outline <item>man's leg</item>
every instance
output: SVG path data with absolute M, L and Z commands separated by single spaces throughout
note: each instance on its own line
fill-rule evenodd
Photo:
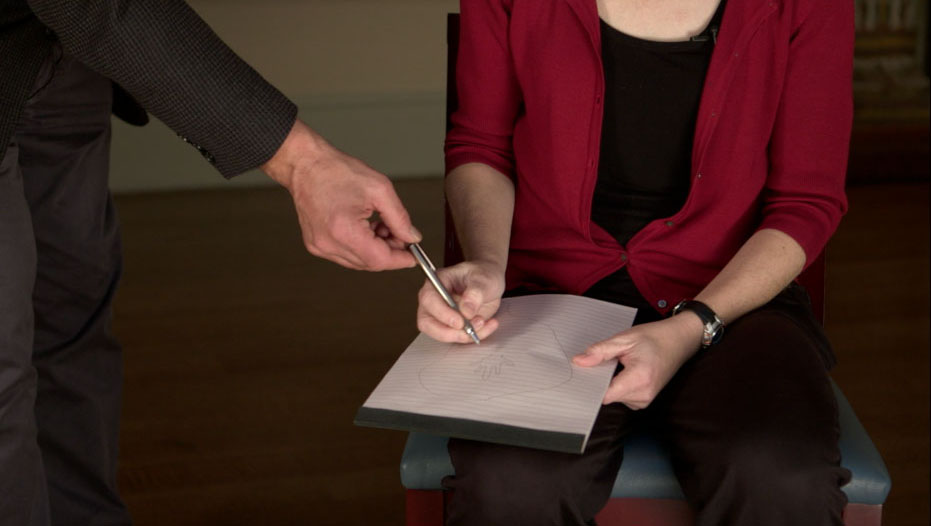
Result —
M 36 410 L 40 443 L 47 476 L 52 523 L 57 525 L 106 526 L 130 524 L 128 514 L 116 491 L 116 469 L 123 362 L 119 345 L 110 333 L 111 303 L 121 270 L 119 231 L 108 188 L 111 93 L 111 82 L 65 56 L 58 63 L 54 76 L 41 97 L 27 106 L 17 138 L 21 148 L 20 163 L 36 241 L 38 262 L 33 301 L 35 312 L 35 335 L 33 361 L 39 376 Z
M 32 294 L 36 269 L 36 255 L 30 216 L 24 195 L 17 146 L 9 146 L 0 166 L 0 525 L 44 526 L 48 524 L 48 501 L 41 454 L 37 442 L 37 433 L 34 409 L 37 383 L 35 370 L 32 365 L 33 331 Z
M 839 465 L 837 405 L 827 376 L 830 352 L 800 290 L 792 288 L 763 309 L 748 314 L 729 326 L 723 340 L 685 365 L 658 398 L 653 409 L 667 424 L 677 473 L 690 504 L 697 510 L 697 526 L 814 526 L 843 525 L 841 514 L 847 499 L 840 487 L 849 480 L 849 472 Z

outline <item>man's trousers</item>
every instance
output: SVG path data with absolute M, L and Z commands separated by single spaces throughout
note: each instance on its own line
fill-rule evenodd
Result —
M 0 167 L 0 526 L 88 525 L 129 525 L 128 514 L 115 489 L 122 367 L 120 347 L 110 333 L 111 303 L 121 271 L 119 227 L 108 189 L 108 174 L 112 89 L 110 81 L 56 50 L 44 65 Z

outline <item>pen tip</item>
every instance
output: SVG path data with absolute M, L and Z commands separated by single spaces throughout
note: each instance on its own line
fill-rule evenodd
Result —
M 470 323 L 466 319 L 464 330 L 470 337 L 476 345 L 480 344 L 480 339 L 479 339 L 475 330 Z

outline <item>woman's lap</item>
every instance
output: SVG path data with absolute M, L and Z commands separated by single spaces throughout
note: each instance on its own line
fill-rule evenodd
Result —
M 634 412 L 619 403 L 601 409 L 584 454 L 561 453 L 450 438 L 448 449 L 457 475 L 444 479 L 444 487 L 456 491 L 448 509 L 448 524 L 489 526 L 498 524 L 538 526 L 572 524 L 584 524 L 596 514 L 608 499 L 621 462 L 623 437 L 627 434 Z
M 767 306 L 750 313 L 728 327 L 728 332 L 721 343 L 690 360 L 678 373 L 650 408 L 664 428 L 663 437 L 669 443 L 678 477 L 693 508 L 699 512 L 698 524 L 842 524 L 840 513 L 847 500 L 839 487 L 849 479 L 849 472 L 840 466 L 837 406 L 827 372 L 834 361 L 822 331 L 801 301 L 798 290 L 789 290 Z
M 834 361 L 826 340 L 807 307 L 803 293 L 791 287 L 768 305 L 750 313 L 728 327 L 724 340 L 690 360 L 646 411 L 634 412 L 619 404 L 603 407 L 584 455 L 570 455 L 451 439 L 449 450 L 457 474 L 445 483 L 456 491 L 450 506 L 449 525 L 484 524 L 585 525 L 607 501 L 622 458 L 622 439 L 637 418 L 655 419 L 670 447 L 678 477 L 690 503 L 699 513 L 698 524 L 839 524 L 845 497 L 839 488 L 850 476 L 839 464 L 837 407 L 826 371 Z

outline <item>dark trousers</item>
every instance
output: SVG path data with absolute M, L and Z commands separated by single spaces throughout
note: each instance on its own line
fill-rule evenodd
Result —
M 111 302 L 121 271 L 119 230 L 108 189 L 111 95 L 111 82 L 55 50 L 40 72 L 36 85 L 0 167 L 0 526 L 91 525 L 129 525 L 128 514 L 115 489 L 118 431 L 121 391 L 121 349 L 110 333 Z
M 837 406 L 826 372 L 834 360 L 820 327 L 813 317 L 804 291 L 793 285 L 769 304 L 728 325 L 723 341 L 687 362 L 648 409 L 634 412 L 620 404 L 605 405 L 599 414 L 584 455 L 574 455 L 451 439 L 448 447 L 456 475 L 443 481 L 455 493 L 449 507 L 448 525 L 570 526 L 594 524 L 594 517 L 608 499 L 623 457 L 623 439 L 633 425 L 652 424 L 671 450 L 675 471 L 690 505 L 697 513 L 697 526 L 768 526 L 843 525 L 841 514 L 847 498 L 839 488 L 849 480 L 850 473 L 840 466 Z

